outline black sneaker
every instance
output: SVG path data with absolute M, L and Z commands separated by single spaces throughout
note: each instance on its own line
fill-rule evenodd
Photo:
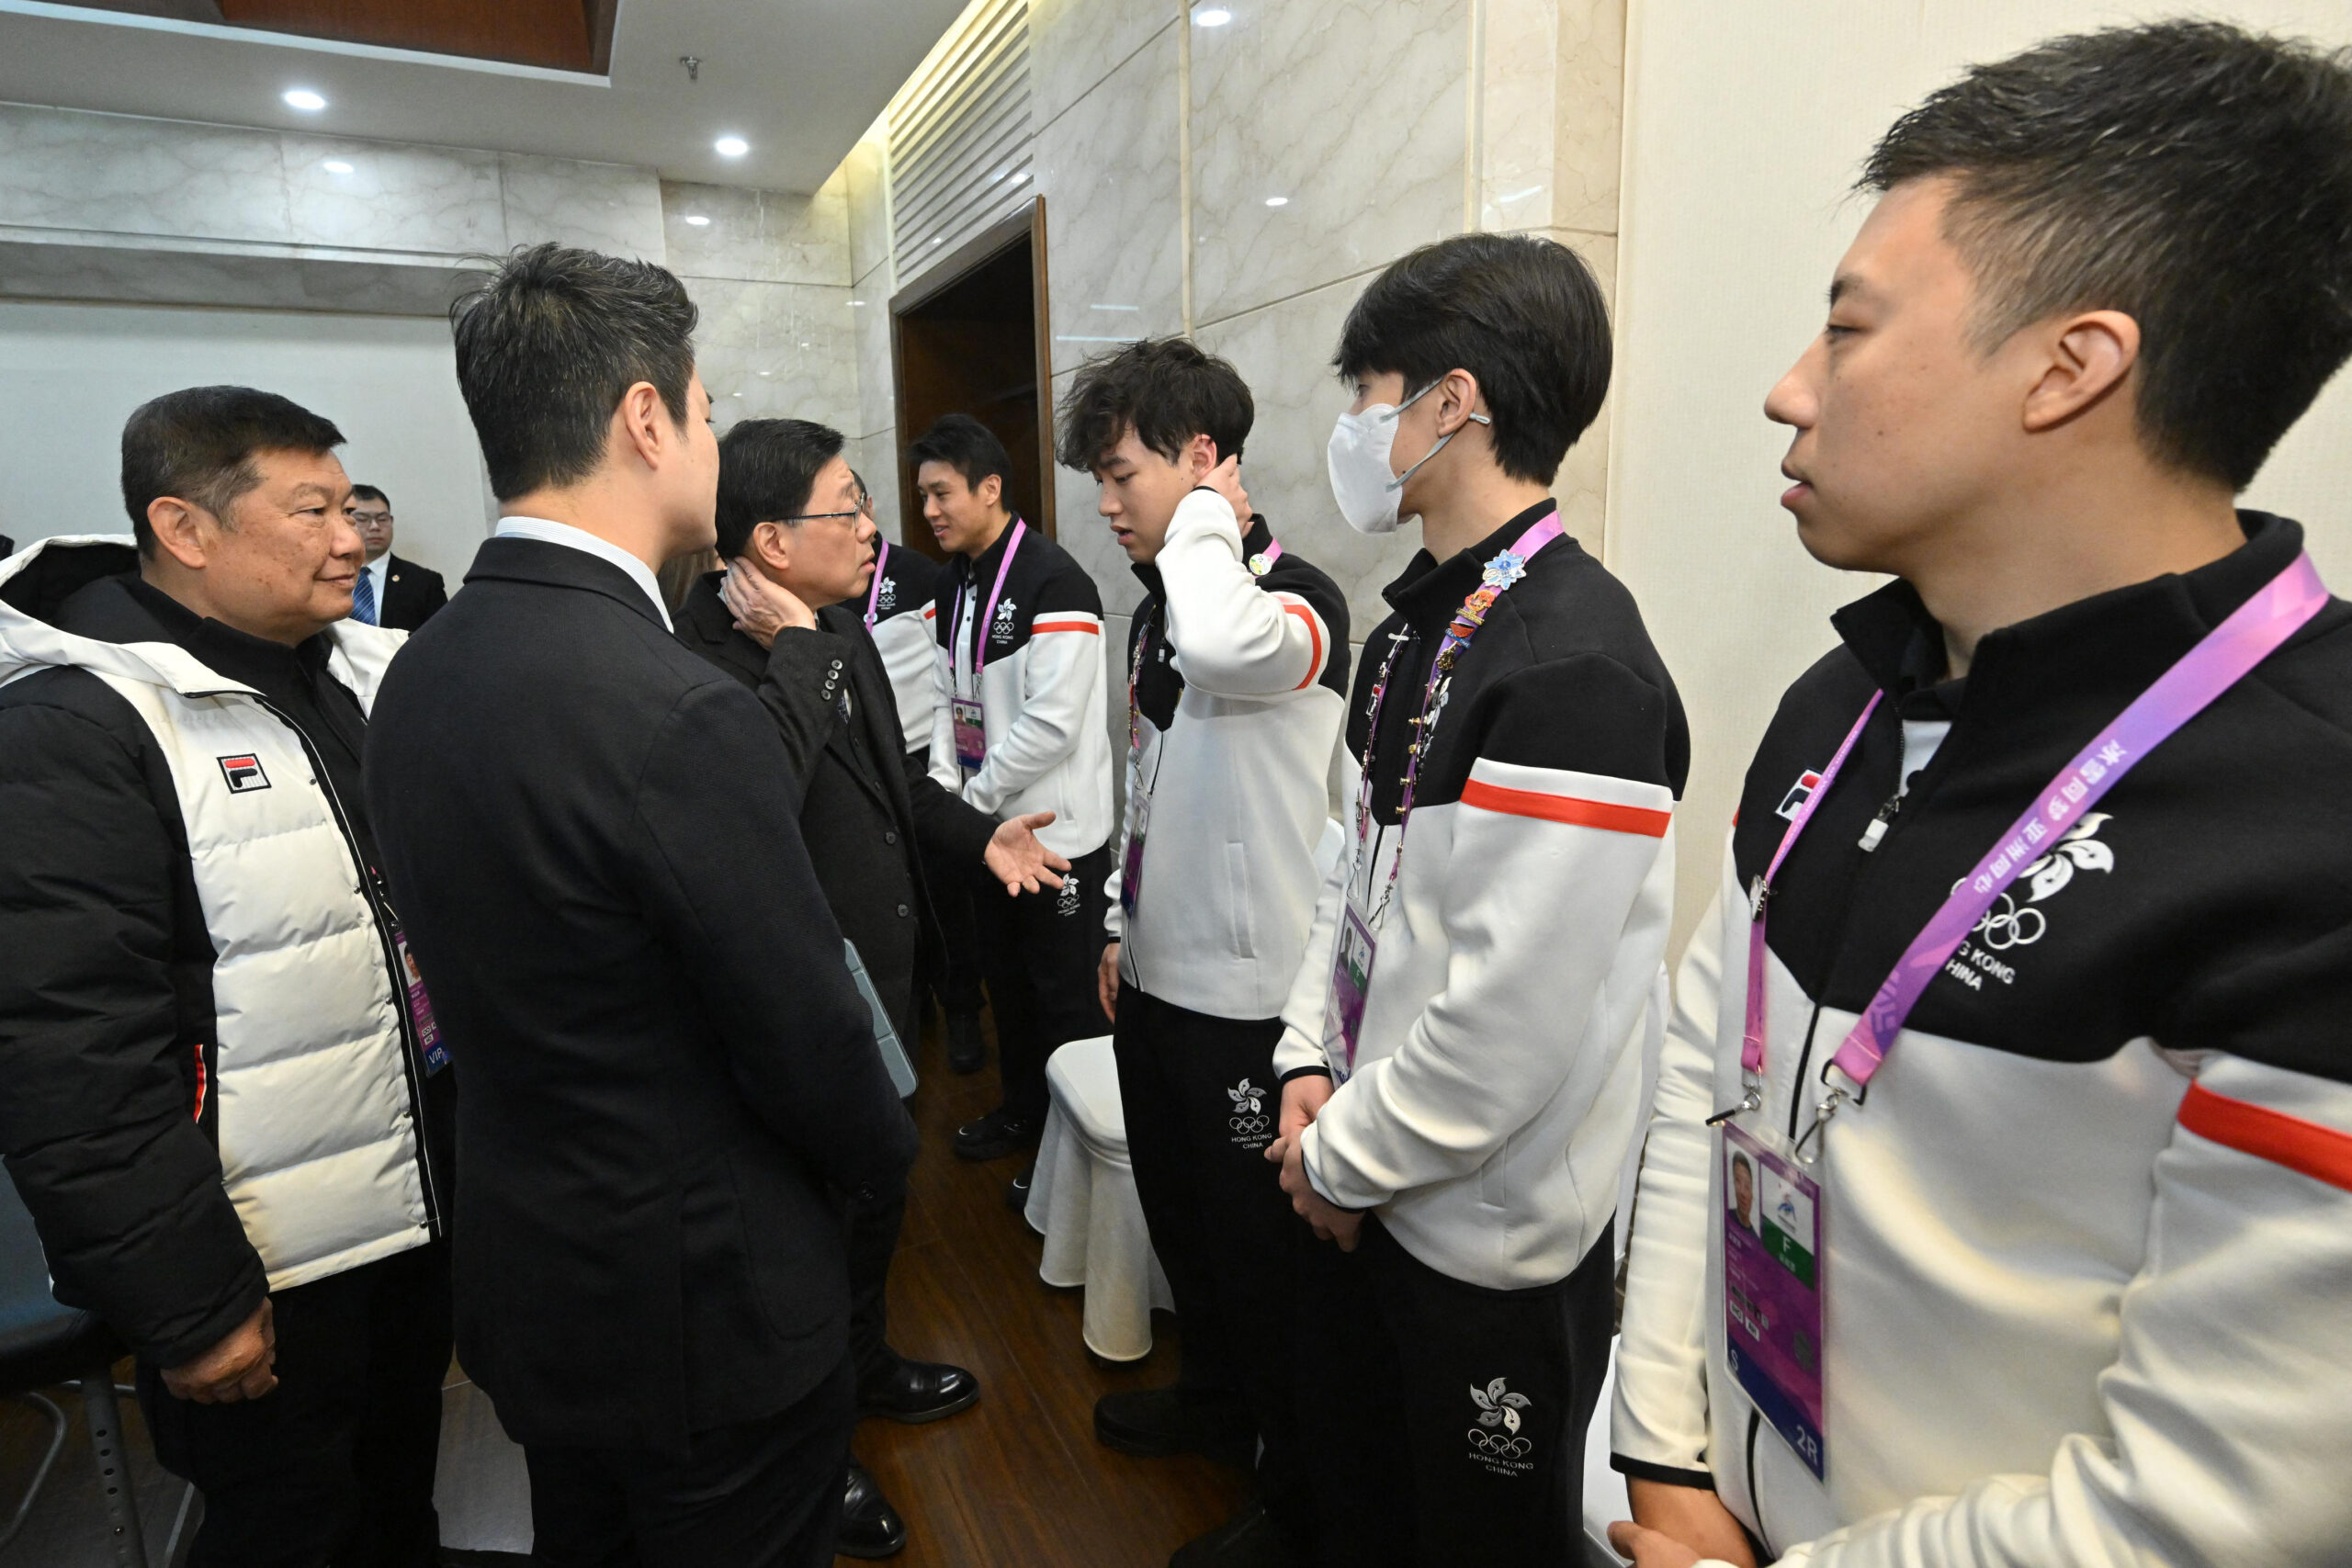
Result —
M 1182 1546 L 1170 1559 L 1170 1568 L 1297 1568 L 1306 1561 L 1285 1537 L 1262 1506 L 1252 1503 L 1224 1525 Z
M 1037 1145 L 1042 1132 L 1040 1122 L 1017 1117 L 1001 1105 L 980 1118 L 959 1127 L 953 1139 L 954 1151 L 958 1157 L 978 1162 L 990 1161 Z
M 854 1460 L 848 1464 L 844 1479 L 844 1505 L 836 1538 L 836 1555 L 867 1560 L 888 1558 L 902 1551 L 908 1539 L 905 1522 L 886 1498 L 875 1478 Z
M 1193 1452 L 1244 1470 L 1254 1467 L 1257 1441 L 1255 1426 L 1242 1401 L 1230 1395 L 1194 1394 L 1174 1387 L 1114 1393 L 1100 1396 L 1093 1410 L 1097 1439 L 1114 1450 L 1148 1458 Z
M 952 1071 L 960 1075 L 967 1075 L 979 1071 L 986 1064 L 987 1049 L 978 1014 L 975 1012 L 952 1012 L 946 1016 L 947 1051 L 948 1064 Z
M 1032 1192 L 1036 1168 L 1034 1162 L 1009 1183 L 1005 1196 L 1006 1206 L 1015 1213 L 1023 1215 Z

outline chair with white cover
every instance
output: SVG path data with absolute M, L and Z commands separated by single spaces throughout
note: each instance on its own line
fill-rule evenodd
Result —
M 1127 1361 L 1140 1359 L 1152 1349 L 1151 1310 L 1172 1308 L 1172 1297 L 1149 1240 L 1130 1164 L 1112 1039 L 1107 1035 L 1067 1043 L 1054 1052 L 1047 1063 L 1049 1108 L 1024 1218 L 1045 1239 L 1039 1276 L 1051 1286 L 1084 1288 L 1083 1338 L 1088 1348 L 1104 1360 Z

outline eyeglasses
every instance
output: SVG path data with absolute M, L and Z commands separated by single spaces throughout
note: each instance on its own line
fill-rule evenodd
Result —
M 784 523 L 796 523 L 816 520 L 826 520 L 861 517 L 865 514 L 862 509 L 858 510 L 831 512 L 784 518 L 775 520 Z

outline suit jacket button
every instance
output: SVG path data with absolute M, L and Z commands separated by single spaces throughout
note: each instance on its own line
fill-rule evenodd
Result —
M 895 830 L 886 830 L 885 837 L 886 845 L 895 845 L 898 841 L 898 836 Z
M 901 902 L 897 907 L 897 913 L 899 918 L 908 918 L 910 913 L 910 908 L 908 904 Z

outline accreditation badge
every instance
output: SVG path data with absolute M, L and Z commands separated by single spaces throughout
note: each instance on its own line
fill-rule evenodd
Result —
M 1825 1478 L 1822 1251 L 1823 1207 L 1821 1188 L 1795 1166 L 1731 1122 L 1724 1124 L 1722 1150 L 1726 1212 L 1724 1218 L 1727 1355 L 1730 1370 L 1760 1413 L 1819 1479 Z
M 984 763 L 987 750 L 983 705 L 979 699 L 957 696 L 951 699 L 953 725 L 953 741 L 959 767 L 967 773 L 976 773 Z
M 1150 798 L 1147 794 L 1137 802 L 1122 855 L 1120 900 L 1123 915 L 1131 922 L 1138 906 L 1141 876 L 1150 810 Z
M 1373 931 L 1359 909 L 1351 891 L 1344 906 L 1327 1004 L 1323 1040 L 1327 1060 L 1331 1064 L 1335 1087 L 1352 1075 L 1377 944 Z

